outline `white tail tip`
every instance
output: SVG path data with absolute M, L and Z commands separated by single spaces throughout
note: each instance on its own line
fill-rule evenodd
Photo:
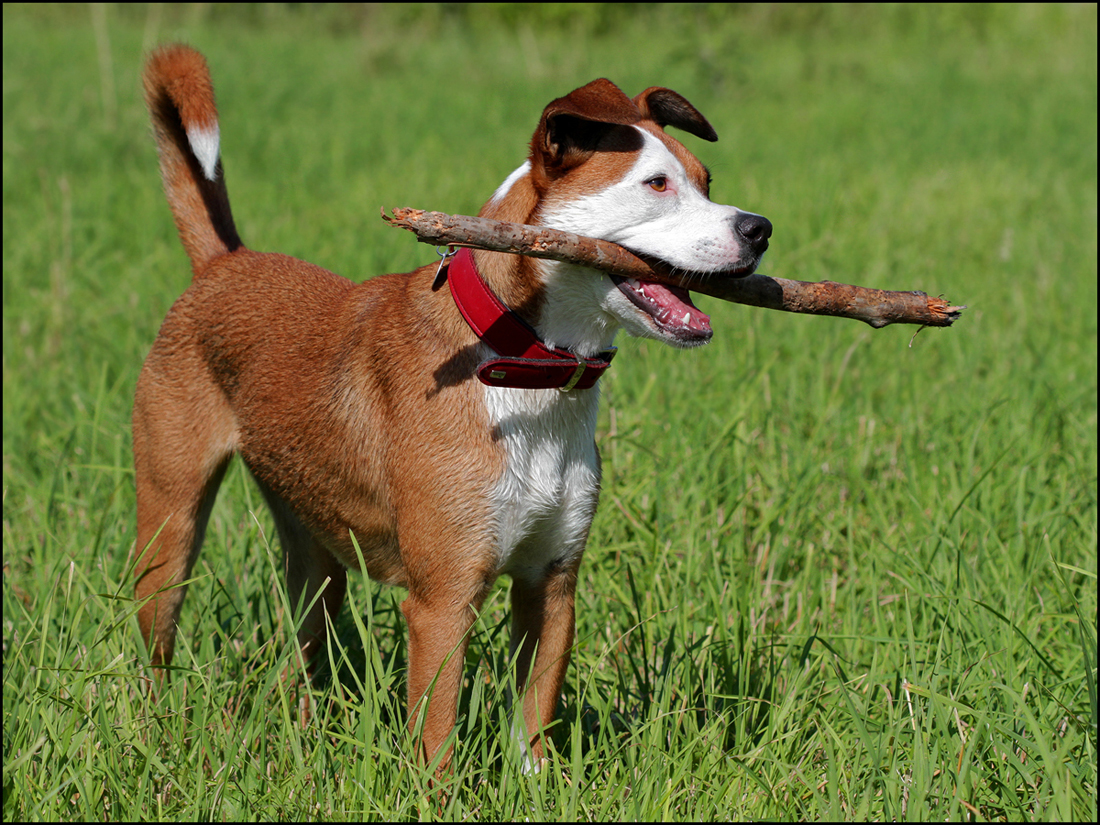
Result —
M 188 140 L 193 153 L 199 162 L 207 179 L 214 182 L 220 147 L 220 134 L 218 125 L 216 121 L 211 128 L 192 128 L 187 131 Z

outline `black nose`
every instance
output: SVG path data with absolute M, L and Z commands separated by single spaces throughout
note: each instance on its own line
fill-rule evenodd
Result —
M 757 255 L 762 254 L 768 247 L 768 240 L 772 233 L 772 225 L 770 221 L 762 216 L 750 213 L 742 213 L 735 219 L 734 228 L 739 238 Z

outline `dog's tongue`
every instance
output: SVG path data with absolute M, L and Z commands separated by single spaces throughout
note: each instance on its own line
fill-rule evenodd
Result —
M 630 278 L 622 280 L 622 286 L 628 287 L 628 296 L 633 293 L 634 302 L 649 313 L 661 327 L 680 337 L 693 338 L 709 338 L 712 333 L 710 318 L 693 304 L 689 292 L 683 288 Z

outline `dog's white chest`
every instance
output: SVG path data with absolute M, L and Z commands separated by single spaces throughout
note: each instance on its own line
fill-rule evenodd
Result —
M 598 406 L 598 389 L 563 394 L 556 390 L 522 390 L 485 387 L 486 400 L 491 422 L 506 453 L 506 469 L 493 492 L 497 542 L 498 572 L 525 579 L 540 580 L 548 565 L 565 562 L 582 552 L 598 497 L 600 469 L 594 438 Z

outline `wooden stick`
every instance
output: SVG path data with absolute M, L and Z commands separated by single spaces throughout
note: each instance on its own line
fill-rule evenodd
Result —
M 463 246 L 568 262 L 620 276 L 669 284 L 732 302 L 790 312 L 845 317 L 861 320 L 878 329 L 894 322 L 944 327 L 952 325 L 966 306 L 949 306 L 946 300 L 917 291 L 911 292 L 880 290 L 827 281 L 815 283 L 768 277 L 759 273 L 746 276 L 720 272 L 704 276 L 676 273 L 660 262 L 644 260 L 617 244 L 547 228 L 408 208 L 394 208 L 392 218 L 382 212 L 382 218 L 392 226 L 413 231 L 421 242 L 442 246 Z

